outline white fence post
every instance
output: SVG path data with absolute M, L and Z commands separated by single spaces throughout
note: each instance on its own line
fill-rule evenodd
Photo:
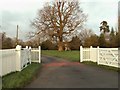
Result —
M 97 63 L 99 66 L 99 46 L 97 46 Z
M 39 63 L 41 63 L 41 46 L 39 46 Z
M 80 48 L 80 62 L 83 62 L 83 49 L 81 45 Z
M 16 55 L 16 69 L 17 71 L 21 71 L 21 47 L 22 46 L 18 45 L 16 47 L 17 54 Z
M 26 49 L 28 49 L 28 46 L 26 46 Z
M 90 61 L 92 61 L 92 48 L 94 47 L 90 46 Z
M 31 47 L 29 47 L 29 55 L 30 65 L 31 63 Z

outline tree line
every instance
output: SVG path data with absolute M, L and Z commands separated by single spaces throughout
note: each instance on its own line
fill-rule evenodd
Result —
M 98 46 L 102 48 L 116 48 L 120 47 L 120 32 L 115 32 L 113 28 L 111 28 L 111 32 L 110 30 L 109 34 L 107 38 L 108 38 L 107 40 L 104 34 L 105 33 L 102 33 L 99 35 L 94 34 L 91 30 L 84 30 L 77 36 L 73 37 L 71 41 L 67 42 L 63 42 L 68 45 L 66 46 L 70 48 L 70 50 L 79 50 L 80 46 L 86 47 L 90 47 L 91 46 L 96 47 Z M 57 51 L 57 44 L 52 43 L 50 40 L 48 40 L 44 41 L 41 45 L 43 50 L 44 49 L 48 50 L 52 49 L 56 49 Z M 64 47 L 65 49 L 65 46 Z
M 40 44 L 42 47 L 42 49 L 50 50 L 51 49 L 57 49 L 58 51 L 69 50 L 78 50 L 80 45 L 84 46 L 85 47 L 93 46 L 94 47 L 99 46 L 104 48 L 105 47 L 120 47 L 120 42 L 119 44 L 120 38 L 120 29 L 118 26 L 118 31 L 113 28 L 109 29 L 109 25 L 108 25 L 107 21 L 103 21 L 99 24 L 101 24 L 100 29 L 101 34 L 100 35 L 96 35 L 92 30 L 85 28 L 85 23 L 87 19 L 87 15 L 83 12 L 83 10 L 80 5 L 80 2 L 77 0 L 61 0 L 57 1 L 53 1 L 50 3 L 45 3 L 45 5 L 39 11 L 38 9 L 37 17 L 32 21 L 31 22 L 31 26 L 35 28 L 35 31 L 28 34 L 32 37 L 31 39 L 25 42 L 21 41 L 23 40 L 18 40 L 19 43 L 18 44 L 22 45 L 24 48 L 27 44 L 27 46 L 38 47 Z M 16 39 L 12 39 L 8 37 L 6 37 L 3 33 L 2 35 L 2 48 L 11 48 L 15 47 L 16 43 Z M 48 13 L 49 11 L 49 15 Z
M 107 40 L 106 38 L 104 34 L 104 33 L 99 34 L 101 35 L 95 35 L 97 34 L 93 33 L 93 31 L 88 29 L 82 30 L 79 34 L 79 35 L 72 37 L 73 38 L 69 41 L 62 42 L 64 43 L 63 49 L 65 49 L 65 47 L 69 48 L 69 50 L 79 50 L 79 48 L 81 45 L 85 47 L 89 47 L 91 46 L 96 47 L 98 46 L 102 48 L 115 48 L 120 47 L 120 30 L 116 31 L 115 32 L 114 28 L 111 28 L 111 29 L 107 38 L 110 38 Z M 44 41 L 40 43 L 40 41 L 36 38 L 26 41 L 18 40 L 18 44 L 22 46 L 22 47 L 29 46 L 33 47 L 34 48 L 38 48 L 36 47 L 41 46 L 43 50 L 56 50 L 58 49 L 57 42 L 54 42 L 49 39 L 45 40 Z M 7 37 L 5 33 L 2 33 L 2 42 L 1 46 L 2 44 L 1 48 L 4 49 L 8 49 L 15 48 L 16 44 L 16 39 L 14 38 Z
M 117 32 L 112 28 L 111 33 L 109 27 L 109 26 L 106 21 L 101 22 L 100 30 L 101 32 L 100 36 L 97 35 L 92 32 L 92 30 L 89 30 L 85 29 L 84 25 L 87 19 L 87 16 L 83 11 L 78 0 L 74 1 L 74 0 L 69 1 L 67 0 L 58 0 L 60 1 L 55 1 L 50 3 L 46 3 L 44 7 L 38 11 L 38 14 L 36 18 L 32 21 L 31 25 L 36 28 L 37 32 L 35 32 L 36 37 L 37 36 L 39 35 L 40 38 L 44 38 L 43 37 L 47 38 L 47 41 L 44 41 L 42 45 L 43 48 L 46 49 L 53 48 L 54 45 L 54 50 L 57 46 L 58 51 L 61 51 L 65 49 L 79 49 L 80 44 L 81 45 L 87 47 L 91 46 L 110 47 L 119 47 L 119 34 L 118 30 Z M 52 41 L 56 41 L 57 42 L 53 45 L 52 46 Z M 81 31 L 81 32 L 79 31 L 80 29 Z M 48 13 L 49 11 L 49 15 Z

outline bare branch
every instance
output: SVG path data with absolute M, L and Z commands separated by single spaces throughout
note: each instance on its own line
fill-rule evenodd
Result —
M 65 36 L 65 34 L 70 34 L 67 36 L 69 36 L 79 28 L 83 26 L 83 25 L 86 20 L 86 16 L 83 12 L 79 6 L 79 2 L 77 1 L 71 1 L 63 0 L 59 0 L 59 2 L 53 2 L 52 6 L 51 4 L 47 4 L 42 8 L 44 9 L 39 10 L 38 15 L 38 16 L 32 23 L 32 25 L 39 31 L 35 34 L 38 34 L 42 32 L 48 36 L 53 37 L 54 37 L 54 36 L 58 38 L 59 39 L 57 39 L 59 43 L 63 42 L 63 40 Z

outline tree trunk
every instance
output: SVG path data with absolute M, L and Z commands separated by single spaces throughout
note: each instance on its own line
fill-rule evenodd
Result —
M 57 38 L 59 38 L 58 45 L 58 51 L 63 51 L 63 42 L 62 35 Z
M 63 42 L 61 41 L 59 41 L 58 46 L 58 51 L 63 51 Z

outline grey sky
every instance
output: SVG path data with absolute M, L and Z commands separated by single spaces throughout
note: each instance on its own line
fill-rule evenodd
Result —
M 16 33 L 16 26 L 18 23 L 19 27 L 19 38 L 25 40 L 27 32 L 34 30 L 33 29 L 30 25 L 30 21 L 32 21 L 37 15 L 37 13 L 38 9 L 42 8 L 45 2 L 49 2 L 53 0 L 2 0 L 4 1 L 0 1 L 0 23 L 2 31 L 6 32 L 8 36 L 13 37 L 15 37 Z M 117 27 L 118 7 L 118 0 L 111 0 L 106 1 L 96 0 L 81 0 L 81 8 L 83 9 L 84 13 L 88 14 L 88 19 L 86 23 L 86 27 L 90 28 L 91 29 L 97 34 L 99 34 L 99 26 L 101 21 L 106 20 L 110 26 L 111 27 Z
M 99 26 L 101 21 L 106 20 L 108 23 L 111 29 L 111 27 L 117 28 L 117 24 L 118 12 L 118 5 L 117 7 L 118 3 L 116 2 L 86 2 L 88 3 L 83 3 L 82 5 L 84 12 L 88 14 L 88 16 L 87 27 L 92 29 L 95 33 L 99 34 L 100 33 L 99 30 Z

